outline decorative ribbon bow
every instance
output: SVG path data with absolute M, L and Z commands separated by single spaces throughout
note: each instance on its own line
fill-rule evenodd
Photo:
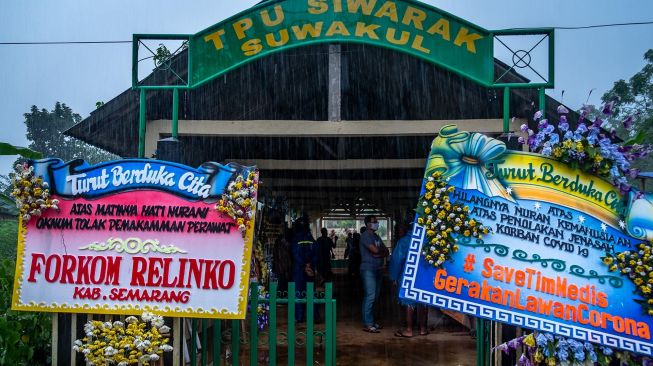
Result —
M 632 236 L 640 240 L 651 241 L 653 240 L 653 193 L 644 193 L 631 191 L 629 198 L 629 203 L 625 219 L 627 232 Z
M 438 170 L 443 176 L 449 178 L 451 184 L 466 190 L 476 190 L 490 197 L 501 197 L 514 203 L 514 200 L 497 178 L 488 178 L 489 170 L 484 166 L 487 161 L 493 160 L 502 155 L 507 149 L 503 142 L 486 136 L 479 133 L 459 132 L 455 125 L 447 125 L 441 129 L 437 138 L 433 140 L 426 171 L 427 177 Z

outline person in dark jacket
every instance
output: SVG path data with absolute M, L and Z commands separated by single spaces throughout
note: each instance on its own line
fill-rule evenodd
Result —
M 317 241 L 319 249 L 319 256 L 318 271 L 323 278 L 325 282 L 332 282 L 331 256 L 331 252 L 335 245 L 331 238 L 327 235 L 328 233 L 327 228 L 321 228 L 321 237 Z
M 360 233 L 354 233 L 352 237 L 352 243 L 350 251 L 348 254 L 349 260 L 348 267 L 349 275 L 352 277 L 358 277 L 359 275 L 361 259 L 360 249 L 359 245 L 360 245 Z
M 314 282 L 315 276 L 315 271 L 317 270 L 319 255 L 319 249 L 315 240 L 310 232 L 307 218 L 302 218 L 296 222 L 295 234 L 291 242 L 291 250 L 293 258 L 293 280 L 296 286 L 296 294 L 297 298 L 303 298 L 305 295 L 307 282 Z M 305 304 L 296 304 L 295 319 L 299 322 L 303 322 L 305 314 Z M 315 316 L 317 319 L 318 315 L 316 312 Z

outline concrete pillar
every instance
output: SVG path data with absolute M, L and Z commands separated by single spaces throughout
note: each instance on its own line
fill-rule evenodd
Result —
M 329 44 L 329 67 L 328 74 L 329 78 L 328 103 L 328 107 L 329 121 L 334 121 L 338 122 L 341 121 L 341 72 L 342 68 L 341 61 L 341 44 Z

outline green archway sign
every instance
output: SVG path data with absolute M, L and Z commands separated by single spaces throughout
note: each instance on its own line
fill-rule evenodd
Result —
M 238 66 L 243 63 L 284 49 L 318 43 L 337 42 L 370 44 L 389 48 L 422 58 L 463 74 L 483 84 L 491 84 L 493 79 L 492 37 L 486 30 L 439 10 L 415 1 L 347 0 L 287 0 L 283 1 L 268 1 L 213 26 L 191 37 L 190 42 L 192 70 L 191 84 L 195 85 Z
M 188 77 L 182 87 L 193 88 L 246 63 L 273 53 L 297 47 L 321 43 L 362 43 L 388 48 L 420 58 L 457 73 L 482 85 L 492 87 L 502 86 L 521 87 L 552 87 L 553 30 L 549 29 L 537 29 L 510 31 L 489 31 L 441 10 L 414 0 L 269 0 L 248 9 L 194 35 L 134 35 L 134 87 L 145 87 L 138 84 L 137 75 L 137 55 L 140 39 L 180 39 L 188 41 Z M 494 79 L 494 37 L 500 35 L 520 35 L 524 34 L 543 34 L 549 37 L 549 79 L 546 83 L 517 85 L 501 83 Z M 523 56 L 518 58 L 516 64 L 523 62 Z

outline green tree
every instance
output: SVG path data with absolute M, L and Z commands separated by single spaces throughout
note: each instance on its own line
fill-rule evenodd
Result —
M 83 120 L 80 115 L 74 112 L 64 103 L 57 102 L 53 110 L 49 111 L 44 108 L 40 109 L 35 105 L 31 107 L 30 112 L 24 114 L 27 131 L 26 135 L 30 143 L 29 148 L 40 152 L 46 157 L 53 157 L 60 158 L 65 161 L 76 159 L 84 159 L 92 164 L 105 161 L 116 159 L 116 156 L 105 151 L 63 134 L 63 132 Z
M 602 101 L 605 103 L 614 102 L 614 116 L 625 118 L 629 116 L 635 116 L 634 121 L 635 125 L 641 124 L 653 115 L 653 49 L 649 49 L 644 55 L 645 64 L 641 71 L 638 72 L 627 81 L 623 79 L 616 81 L 611 89 L 602 96 Z
M 615 82 L 612 88 L 601 97 L 604 103 L 614 103 L 613 115 L 609 122 L 615 127 L 624 140 L 639 134 L 645 142 L 650 143 L 650 136 L 653 136 L 653 49 L 649 49 L 644 55 L 645 66 L 628 80 L 621 79 Z M 653 171 L 653 156 L 650 156 L 634 163 L 634 166 L 644 171 Z M 624 119 L 629 121 L 624 128 L 623 123 Z M 632 117 L 632 121 L 628 120 Z
M 51 317 L 48 313 L 18 312 L 11 310 L 11 302 L 13 291 L 15 268 L 16 249 L 18 233 L 18 221 L 15 217 L 18 211 L 12 198 L 0 192 L 0 365 L 47 365 L 51 363 L 50 349 L 51 341 Z M 18 154 L 25 158 L 41 158 L 40 152 L 0 142 L 0 155 L 13 155 Z M 10 190 L 10 180 L 4 175 L 0 183 L 3 190 Z

